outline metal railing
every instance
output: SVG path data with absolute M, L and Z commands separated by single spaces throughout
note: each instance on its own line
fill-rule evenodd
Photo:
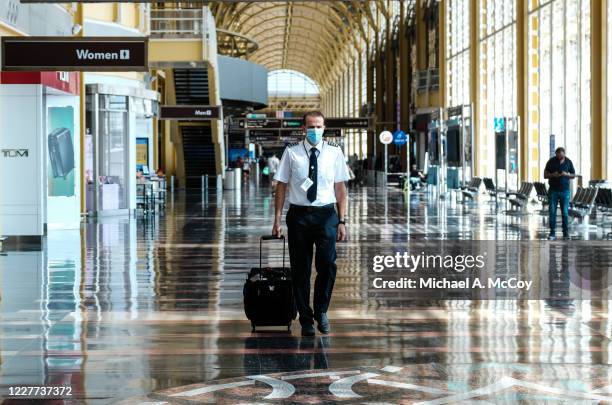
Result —
M 254 41 L 254 40 L 239 33 L 234 32 L 218 28 L 217 33 L 218 51 L 220 54 L 234 57 L 247 57 L 256 51 L 259 47 L 258 43 Z
M 150 19 L 150 34 L 152 38 L 202 38 L 204 31 L 204 14 L 202 8 L 188 8 L 184 9 L 155 9 L 151 10 Z M 239 33 L 234 32 L 222 29 L 217 29 L 217 45 L 219 54 L 235 57 L 247 57 L 258 49 L 259 45 L 252 39 Z
M 201 37 L 203 33 L 203 10 L 200 8 L 195 8 L 191 9 L 155 9 L 151 10 L 150 19 L 151 37 L 174 38 L 179 38 L 184 37 L 188 38 L 195 37 Z

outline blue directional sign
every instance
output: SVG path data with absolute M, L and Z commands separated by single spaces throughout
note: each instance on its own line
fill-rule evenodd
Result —
M 494 120 L 494 131 L 497 132 L 505 132 L 505 119 L 502 117 L 495 117 Z
M 406 144 L 408 141 L 408 137 L 406 133 L 401 130 L 398 130 L 393 133 L 393 140 L 394 144 L 398 146 L 402 146 Z

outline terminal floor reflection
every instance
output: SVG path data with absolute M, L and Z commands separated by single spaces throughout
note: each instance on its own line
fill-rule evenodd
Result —
M 199 403 L 373 403 L 452 403 L 479 400 L 486 402 L 566 403 L 612 401 L 610 296 L 601 290 L 577 289 L 560 276 L 554 290 L 546 299 L 448 300 L 416 300 L 410 294 L 401 292 L 381 297 L 371 294 L 371 258 L 382 252 L 404 251 L 414 244 L 439 240 L 532 240 L 535 245 L 548 231 L 538 213 L 524 217 L 508 216 L 485 201 L 467 205 L 415 192 L 407 202 L 401 193 L 367 188 L 351 190 L 348 217 L 349 241 L 338 245 L 338 275 L 331 308 L 332 333 L 326 337 L 300 338 L 297 321 L 291 334 L 268 332 L 252 334 L 242 309 L 242 287 L 247 271 L 258 263 L 258 236 L 270 232 L 274 203 L 268 189 L 250 186 L 239 193 L 227 192 L 222 196 L 178 192 L 168 204 L 166 213 L 154 219 L 106 219 L 86 224 L 82 231 L 50 231 L 44 251 L 8 252 L 0 258 L 0 381 L 3 398 L 11 387 L 27 385 L 70 386 L 74 403 Z M 573 238 L 602 244 L 602 230 L 574 230 Z M 576 242 L 548 242 L 551 257 L 564 256 L 563 247 Z M 280 264 L 280 245 L 265 250 L 265 260 Z M 515 272 L 553 273 L 536 265 L 520 265 Z M 513 263 L 512 251 L 497 254 L 500 263 Z

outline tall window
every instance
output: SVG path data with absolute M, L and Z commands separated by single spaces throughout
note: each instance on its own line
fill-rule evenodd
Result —
M 401 5 L 402 2 L 399 0 L 391 0 L 389 5 L 388 5 L 390 13 L 391 13 L 391 19 L 392 21 L 395 17 L 400 15 Z
M 479 71 L 479 82 L 481 102 L 479 148 L 478 156 L 479 172 L 483 175 L 494 177 L 495 173 L 495 157 L 494 118 L 499 117 L 516 117 L 516 91 L 517 87 L 516 78 L 516 17 L 515 0 L 482 0 L 480 10 L 479 44 L 480 48 Z
M 551 143 L 554 147 L 565 146 L 569 158 L 573 160 L 577 173 L 583 176 L 584 183 L 590 179 L 591 162 L 590 147 L 591 149 L 590 74 L 590 0 L 549 0 L 530 2 L 529 17 L 529 108 L 530 114 L 528 124 L 529 131 L 530 159 L 529 174 L 532 179 L 541 179 L 543 175 L 543 168 L 550 155 Z
M 319 95 L 319 88 L 313 80 L 307 76 L 297 71 L 285 69 L 271 71 L 268 75 L 268 90 L 270 98 L 271 97 L 314 96 Z
M 470 103 L 470 0 L 449 0 L 447 3 L 446 21 L 447 31 L 447 73 L 448 77 L 447 98 L 446 102 L 447 106 L 455 106 Z

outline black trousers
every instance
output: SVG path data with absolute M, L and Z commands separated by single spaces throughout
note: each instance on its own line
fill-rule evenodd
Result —
M 288 229 L 288 239 L 294 294 L 301 325 L 313 324 L 315 319 L 319 314 L 326 313 L 328 309 L 336 276 L 336 246 L 337 226 L 339 220 L 333 204 L 321 208 L 305 207 L 291 205 L 286 217 Z M 317 273 L 314 286 L 313 310 L 310 305 L 310 283 L 313 254 L 313 246 L 316 246 L 315 265 Z

